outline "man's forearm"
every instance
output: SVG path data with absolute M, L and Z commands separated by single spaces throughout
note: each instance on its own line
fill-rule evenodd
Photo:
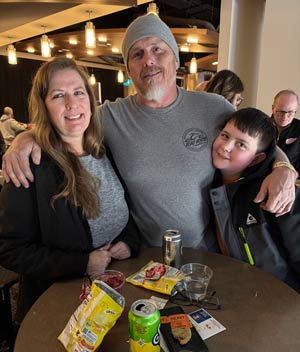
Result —
M 273 168 L 280 167 L 286 167 L 290 169 L 295 172 L 296 177 L 298 177 L 298 173 L 297 171 L 290 162 L 287 156 L 282 150 L 280 147 L 276 146 L 276 159 L 274 163 L 273 164 Z
M 280 161 L 288 162 L 289 164 L 289 160 L 287 156 L 282 150 L 280 147 L 276 146 L 276 158 L 275 162 Z

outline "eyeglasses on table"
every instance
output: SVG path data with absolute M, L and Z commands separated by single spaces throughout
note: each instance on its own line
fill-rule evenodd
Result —
M 186 292 L 184 286 L 183 280 L 179 280 L 173 288 L 170 295 L 170 302 L 171 302 L 178 305 L 185 306 L 194 306 L 210 310 L 217 310 L 221 309 L 221 305 L 217 296 L 216 295 L 216 291 L 207 291 L 207 293 L 204 299 L 200 300 L 191 300 L 186 294 Z

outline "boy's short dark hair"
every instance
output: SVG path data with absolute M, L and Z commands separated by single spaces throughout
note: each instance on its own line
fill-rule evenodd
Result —
M 249 134 L 252 137 L 259 137 L 258 149 L 257 152 L 263 152 L 267 150 L 271 144 L 275 141 L 276 135 L 276 129 L 270 117 L 260 110 L 255 108 L 245 108 L 237 111 L 230 116 L 225 123 L 224 126 L 229 122 L 232 122 L 241 132 Z

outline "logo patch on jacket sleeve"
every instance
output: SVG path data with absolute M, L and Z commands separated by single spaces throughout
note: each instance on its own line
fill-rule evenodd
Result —
M 248 225 L 258 223 L 258 221 L 256 219 L 252 214 L 248 213 L 246 223 Z
M 285 142 L 288 146 L 289 145 L 297 141 L 297 138 L 289 138 L 288 139 L 287 138 Z

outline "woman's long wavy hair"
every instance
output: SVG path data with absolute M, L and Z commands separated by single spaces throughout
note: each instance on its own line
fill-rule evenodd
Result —
M 62 171 L 64 175 L 63 181 L 57 194 L 53 195 L 51 200 L 51 204 L 54 209 L 54 202 L 62 198 L 74 205 L 81 208 L 84 215 L 88 218 L 93 218 L 100 214 L 100 202 L 97 190 L 98 186 L 96 181 L 82 165 L 78 156 L 75 155 L 70 145 L 63 140 L 50 120 L 45 101 L 48 93 L 50 81 L 54 73 L 62 70 L 69 69 L 76 71 L 82 79 L 89 97 L 90 103 L 91 116 L 89 125 L 84 133 L 83 144 L 83 148 L 86 153 L 91 155 L 98 160 L 104 155 L 103 138 L 99 115 L 94 94 L 89 82 L 88 76 L 85 70 L 77 65 L 74 60 L 65 58 L 56 58 L 43 64 L 39 69 L 34 77 L 31 91 L 29 97 L 29 115 L 34 125 L 33 133 L 37 142 L 45 153 L 50 156 Z
M 233 100 L 236 94 L 244 92 L 244 86 L 240 78 L 233 72 L 229 70 L 222 70 L 218 72 L 211 78 L 206 87 L 204 91 L 214 93 L 221 95 L 231 103 L 233 103 Z

